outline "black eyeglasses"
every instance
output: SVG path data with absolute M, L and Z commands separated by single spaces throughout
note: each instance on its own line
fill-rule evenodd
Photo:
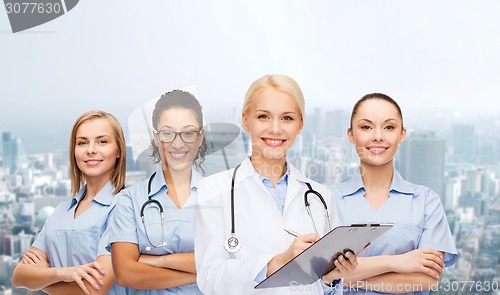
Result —
M 194 143 L 198 140 L 202 130 L 201 126 L 197 131 L 190 130 L 178 132 L 173 131 L 169 130 L 162 130 L 158 131 L 154 130 L 159 140 L 164 143 L 169 143 L 174 142 L 178 135 L 184 143 Z

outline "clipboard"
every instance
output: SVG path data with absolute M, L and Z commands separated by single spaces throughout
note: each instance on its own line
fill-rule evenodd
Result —
M 279 287 L 290 286 L 291 284 L 298 285 L 312 284 L 324 275 L 335 268 L 333 262 L 338 256 L 348 250 L 358 254 L 361 250 L 378 237 L 393 227 L 391 224 L 354 224 L 350 226 L 339 226 L 333 229 L 309 247 L 253 288 L 257 289 Z

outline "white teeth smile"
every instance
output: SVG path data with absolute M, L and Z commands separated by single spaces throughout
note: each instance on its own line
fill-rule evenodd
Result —
M 187 153 L 185 152 L 183 153 L 170 153 L 173 158 L 175 159 L 179 159 L 184 157 Z
M 277 145 L 283 142 L 281 141 L 283 140 L 276 140 L 270 139 L 266 139 L 266 142 L 271 145 Z
M 381 148 L 377 147 L 378 148 L 369 148 L 370 151 L 377 152 L 381 152 L 385 150 L 385 148 Z
M 88 164 L 94 165 L 99 163 L 101 161 L 97 160 L 89 160 L 85 162 Z

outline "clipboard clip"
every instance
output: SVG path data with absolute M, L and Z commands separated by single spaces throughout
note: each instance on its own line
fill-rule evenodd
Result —
M 380 224 L 376 223 L 371 223 L 373 224 L 368 223 L 366 224 L 351 224 L 351 227 L 365 227 L 380 226 Z

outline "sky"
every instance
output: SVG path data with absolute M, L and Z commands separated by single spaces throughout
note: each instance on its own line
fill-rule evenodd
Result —
M 261 0 L 247 1 L 112 0 L 108 1 L 83 0 L 72 10 L 55 20 L 23 32 L 12 34 L 5 9 L 0 7 L 0 131 L 11 131 L 22 140 L 28 153 L 44 152 L 67 147 L 70 129 L 75 119 L 89 109 L 101 109 L 115 114 L 127 130 L 128 119 L 135 109 L 166 92 L 178 88 L 193 88 L 212 122 L 235 120 L 223 108 L 240 109 L 246 90 L 253 80 L 270 73 L 288 74 L 300 84 L 306 99 L 306 110 L 311 113 L 313 108 L 350 110 L 357 99 L 367 93 L 380 92 L 388 94 L 399 102 L 406 116 L 424 112 L 429 117 L 438 118 L 452 116 L 460 120 L 472 114 L 488 113 L 500 117 L 500 57 L 500 2 L 495 0 L 476 1 L 454 0 L 432 1 L 386 1 L 322 1 Z

